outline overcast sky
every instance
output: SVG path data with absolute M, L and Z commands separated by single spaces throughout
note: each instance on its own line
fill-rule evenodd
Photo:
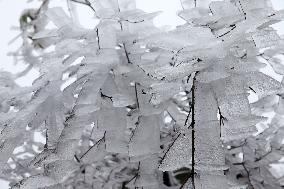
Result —
M 13 58 L 7 55 L 7 53 L 17 49 L 21 46 L 21 41 L 17 40 L 9 46 L 8 44 L 12 39 L 19 35 L 19 31 L 15 29 L 18 25 L 18 19 L 21 13 L 24 9 L 34 7 L 38 7 L 40 3 L 39 1 L 35 0 L 31 3 L 27 3 L 27 0 L 0 0 L 0 21 L 1 25 L 0 34 L 0 69 L 10 71 L 14 73 L 18 72 L 24 68 L 24 65 L 13 65 Z M 148 12 L 159 11 L 163 11 L 163 13 L 155 19 L 155 24 L 159 26 L 167 25 L 174 26 L 184 23 L 180 18 L 176 16 L 176 12 L 181 9 L 179 0 L 137 0 L 137 4 L 138 8 L 142 9 Z M 92 18 L 92 13 L 90 9 L 86 7 L 82 6 L 79 11 L 81 17 L 84 17 L 84 21 L 83 25 L 90 26 L 90 23 L 93 23 Z M 22 85 L 31 85 L 31 78 L 35 78 L 36 74 L 35 72 L 30 72 L 28 78 L 22 78 L 17 81 Z M 272 0 L 273 5 L 276 10 L 284 9 L 284 0 Z M 284 24 L 282 23 L 275 26 L 279 31 L 280 34 L 284 34 Z M 9 189 L 8 184 L 0 180 L 0 189 Z M 59 2 L 64 2 L 67 0 L 56 0 Z

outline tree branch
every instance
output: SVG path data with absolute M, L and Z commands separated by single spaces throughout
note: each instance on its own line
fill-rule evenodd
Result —
M 88 152 L 89 154 L 89 152 L 92 148 L 96 146 L 105 139 L 106 131 L 104 132 L 104 136 L 100 139 L 93 145 L 83 154 L 82 155 L 79 159 L 81 160 Z
M 193 84 L 191 92 L 192 92 L 192 104 L 191 108 L 192 114 L 192 124 L 191 122 L 192 130 L 192 165 L 191 169 L 192 181 L 192 185 L 193 189 L 195 189 L 195 178 L 194 180 L 195 172 L 195 111 L 194 113 L 195 109 L 195 93 L 196 81 L 196 77 L 198 73 L 197 71 L 193 79 Z

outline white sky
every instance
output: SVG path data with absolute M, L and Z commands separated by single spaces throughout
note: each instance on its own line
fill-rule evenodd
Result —
M 21 41 L 17 39 L 12 45 L 8 45 L 9 41 L 10 41 L 19 34 L 19 31 L 10 28 L 14 27 L 18 27 L 18 20 L 21 13 L 25 8 L 38 7 L 40 3 L 39 1 L 35 0 L 31 3 L 27 3 L 27 0 L 0 0 L 0 21 L 1 25 L 0 34 L 0 69 L 10 71 L 14 73 L 18 72 L 24 68 L 24 65 L 13 65 L 13 58 L 7 55 L 8 52 L 15 50 L 20 47 Z M 184 23 L 180 18 L 176 16 L 176 11 L 181 10 L 180 1 L 178 0 L 137 0 L 137 7 L 144 10 L 148 12 L 159 11 L 163 11 L 163 13 L 155 19 L 155 24 L 159 26 L 169 25 L 174 26 Z M 93 22 L 92 19 L 92 13 L 90 9 L 86 7 L 81 6 L 79 10 L 80 15 L 79 16 L 83 18 L 84 16 L 84 25 L 88 25 Z M 33 72 L 29 74 L 28 78 L 20 79 L 18 82 L 23 85 L 31 85 L 31 79 L 29 78 L 34 78 L 36 74 Z M 284 9 L 284 0 L 272 0 L 275 9 Z M 284 34 L 284 22 L 275 26 L 279 31 L 280 34 Z M 0 189 L 7 189 L 9 188 L 6 182 L 0 180 Z M 64 3 L 66 0 L 58 0 L 58 2 Z

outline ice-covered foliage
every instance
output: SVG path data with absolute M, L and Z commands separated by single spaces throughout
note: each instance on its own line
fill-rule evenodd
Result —
M 160 13 L 147 13 L 136 8 L 134 0 L 68 0 L 68 4 L 74 6 L 79 4 L 90 8 L 99 23 L 92 29 L 85 29 L 72 20 L 72 9 L 67 13 L 60 7 L 51 7 L 52 0 L 44 0 L 39 9 L 25 11 L 21 17 L 21 34 L 23 42 L 21 49 L 14 55 L 28 64 L 27 69 L 17 75 L 1 72 L 0 79 L 0 177 L 10 181 L 11 188 L 28 189 L 61 189 L 65 188 L 88 189 L 137 189 L 196 189 L 279 189 L 284 187 L 283 161 L 284 115 L 284 89 L 282 83 L 261 72 L 260 69 L 270 65 L 277 74 L 284 74 L 284 65 L 279 57 L 283 52 L 284 42 L 271 25 L 284 19 L 284 11 L 274 11 L 269 0 L 226 0 L 222 1 L 200 0 L 181 0 L 182 9 L 178 14 L 187 23 L 169 31 L 165 31 L 153 25 L 153 19 Z M 30 69 L 37 69 L 40 74 L 31 87 L 19 87 L 14 80 L 26 74 Z M 248 99 L 249 94 L 254 94 L 259 99 L 251 104 Z M 272 122 L 267 121 L 266 114 L 273 112 Z M 35 140 L 39 134 L 43 139 L 39 141 Z

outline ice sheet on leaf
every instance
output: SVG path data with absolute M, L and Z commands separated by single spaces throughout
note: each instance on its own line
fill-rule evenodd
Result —
M 245 12 L 254 10 L 259 9 L 266 9 L 270 8 L 270 9 L 272 8 L 272 4 L 269 1 L 265 0 L 252 0 L 248 1 L 244 0 L 240 0 L 238 6 L 242 6 L 244 11 Z
M 162 103 L 157 105 L 152 105 L 154 104 L 149 103 L 152 97 L 152 95 L 148 93 L 148 88 L 141 86 L 143 85 L 136 84 L 137 95 L 137 99 L 136 100 L 138 104 L 137 104 L 139 107 L 139 112 L 140 114 L 145 116 L 150 115 L 155 115 L 159 114 L 165 110 L 167 105 L 166 103 Z
M 17 145 L 19 145 L 19 143 L 23 140 L 19 138 L 21 136 L 17 136 L 19 137 L 11 138 L 7 139 L 3 141 L 1 141 L 0 146 L 0 163 L 6 163 L 12 154 Z
M 45 111 L 48 112 L 47 117 L 45 121 L 45 126 L 47 130 L 47 143 L 48 147 L 55 147 L 57 143 L 62 131 L 64 127 L 63 122 L 64 124 L 65 118 L 64 112 L 65 110 L 63 104 L 63 103 L 55 99 L 53 98 L 55 97 L 48 97 L 46 101 L 45 102 Z
M 86 82 L 82 85 L 82 89 L 79 94 L 77 104 L 85 105 L 92 104 L 97 104 L 98 99 L 100 96 L 100 90 L 106 79 L 106 75 L 95 75 L 94 77 Z
M 124 77 L 114 74 L 116 75 L 115 78 L 114 78 L 117 89 L 117 93 L 113 94 L 112 99 L 114 108 L 115 107 L 126 107 L 126 106 L 135 104 L 135 91 L 134 87 L 130 85 L 131 81 L 130 81 Z
M 23 180 L 18 184 L 11 188 L 14 189 L 28 189 L 43 188 L 57 184 L 56 183 L 56 181 L 50 177 L 42 175 L 38 174 L 40 175 L 34 175 L 27 178 Z
M 160 135 L 159 116 L 157 115 L 152 115 L 150 116 L 141 116 L 138 121 L 140 123 L 138 123 L 131 139 L 129 143 L 129 156 L 138 156 L 157 153 L 159 151 L 160 147 Z
M 53 179 L 58 183 L 60 183 L 67 179 L 72 173 L 78 169 L 79 169 L 79 165 L 77 164 L 75 164 L 73 160 L 60 160 L 50 163 L 46 166 L 47 170 L 47 173 L 46 173 L 49 177 Z
M 40 31 L 36 33 L 31 37 L 34 39 L 39 39 L 44 38 L 57 37 L 58 35 L 58 34 L 57 30 L 42 30 L 44 31 Z
M 89 73 L 98 74 L 104 74 L 109 73 L 110 69 L 116 66 L 119 62 L 119 58 L 116 50 L 115 50 L 113 46 L 112 49 L 101 49 L 98 54 L 94 54 L 94 53 L 91 55 L 85 56 L 85 60 L 84 58 L 81 63 L 85 65 L 81 67 L 77 73 L 78 77 L 81 77 Z
M 221 133 L 219 123 L 218 121 L 212 121 L 210 122 L 200 122 L 196 123 L 195 128 L 195 150 L 196 148 L 195 155 L 196 159 L 195 164 L 196 162 L 196 168 L 199 170 L 206 170 L 210 171 L 217 170 L 223 170 L 227 168 L 227 166 L 225 166 L 225 152 L 222 146 L 222 143 L 220 139 L 220 135 Z
M 274 137 L 271 142 L 271 147 L 276 149 L 280 149 L 283 144 L 282 144 L 284 133 L 284 129 L 282 128 L 283 129 L 279 129 L 277 133 Z
M 51 158 L 53 161 L 59 159 L 55 156 L 54 151 L 54 149 L 44 149 L 43 151 L 38 154 L 28 163 L 28 167 L 30 168 L 34 168 L 41 167 L 46 164 L 50 161 Z
M 266 64 L 264 63 L 262 63 L 256 60 L 250 60 L 246 61 L 240 61 L 232 62 L 232 64 L 228 64 L 226 67 L 228 70 L 228 72 L 235 73 L 241 73 L 241 74 L 249 72 L 253 72 L 257 71 L 262 68 L 266 67 Z
M 225 118 L 229 119 L 232 117 L 239 116 L 243 116 L 251 114 L 251 111 L 248 99 L 248 94 L 240 94 L 236 95 L 232 95 L 221 98 L 218 99 L 219 108 L 220 108 L 222 114 Z
M 245 77 L 247 81 L 247 87 L 251 87 L 256 93 L 260 98 L 269 95 L 282 92 L 283 90 L 283 84 L 282 84 L 276 80 L 271 77 L 260 72 L 251 72 L 251 73 L 246 75 Z
M 98 32 L 99 36 L 98 36 L 101 48 L 115 48 L 116 44 L 117 44 L 116 37 L 115 26 L 116 28 L 117 21 L 107 20 L 103 20 L 105 21 L 101 21 L 101 23 L 97 26 L 98 28 Z
M 116 93 L 118 92 L 118 90 L 116 84 L 112 75 L 108 75 L 102 87 L 101 88 L 101 93 L 106 96 L 111 97 Z
M 56 53 L 60 56 L 60 55 L 63 56 L 67 54 L 72 54 L 78 52 L 78 49 L 82 49 L 84 48 L 83 44 L 76 39 L 66 39 L 61 41 L 56 44 L 55 49 Z
M 224 176 L 223 172 L 215 172 L 215 174 L 213 173 L 207 172 L 209 173 L 203 172 L 201 172 L 200 175 L 200 180 L 201 186 L 200 188 L 196 187 L 196 189 L 229 189 L 228 182 L 225 175 Z
M 107 154 L 106 150 L 105 149 L 105 145 L 104 141 L 102 141 L 97 144 L 97 145 L 92 147 L 92 148 L 90 147 L 81 153 L 87 153 L 82 157 L 81 155 L 80 159 L 85 163 L 90 163 L 98 161 L 102 161 L 105 157 Z M 91 148 L 90 150 L 88 149 Z M 88 152 L 86 151 L 89 150 Z
M 126 108 L 104 108 L 98 111 L 98 128 L 102 130 L 109 131 L 122 130 L 126 128 L 126 117 L 127 111 L 126 113 Z
M 213 90 L 215 95 L 218 99 L 229 96 L 237 95 L 246 93 L 246 91 L 244 89 L 245 84 L 243 78 L 238 76 L 231 76 L 211 83 L 212 89 Z
M 250 104 L 252 109 L 252 113 L 256 115 L 260 115 L 264 113 L 269 113 L 267 112 L 276 111 L 277 113 L 277 104 L 280 103 L 281 100 L 282 99 L 277 96 L 273 95 L 268 95 L 270 96 L 266 96 L 260 99 L 255 102 Z
M 114 94 L 112 99 L 113 101 L 113 106 L 116 107 L 124 107 L 135 104 L 135 102 L 132 98 L 132 97 L 127 95 L 121 94 Z
M 151 20 L 159 14 L 161 13 L 159 12 L 147 13 L 139 9 L 132 9 L 134 10 L 123 11 L 125 12 L 120 12 L 119 17 L 122 21 L 126 21 L 130 23 L 140 23 L 149 20 Z
M 196 3 L 196 7 L 207 8 L 208 8 L 210 3 L 213 0 L 204 0 L 200 1 L 196 0 L 198 1 L 192 0 L 181 0 L 181 2 L 183 6 L 184 9 L 188 9 L 193 8 L 195 7 L 195 3 Z
M 250 136 L 256 132 L 257 130 L 255 126 L 258 122 L 263 121 L 266 119 L 264 117 L 260 117 L 251 115 L 250 116 L 244 117 L 236 117 L 232 118 L 229 120 L 224 120 L 223 123 L 224 123 L 221 128 L 221 132 L 222 136 L 221 138 L 224 142 L 228 142 L 234 140 L 239 140 L 244 139 Z
M 239 10 L 238 9 L 234 4 L 230 2 L 220 1 L 214 1 L 210 3 L 210 10 L 211 10 L 213 15 L 221 16 L 222 17 L 235 15 L 239 14 Z
M 280 152 L 276 150 L 272 149 L 271 152 L 265 152 L 265 153 L 260 160 L 256 162 L 257 166 L 262 167 L 260 166 L 265 166 L 270 165 L 274 163 L 275 164 L 279 163 L 279 161 L 282 157 L 283 159 L 283 154 Z
M 202 82 L 203 83 L 209 83 L 213 81 L 225 78 L 230 76 L 230 74 L 225 72 L 226 71 L 219 70 L 221 71 L 214 70 L 212 71 L 204 71 L 199 73 L 198 76 L 198 81 Z
M 195 87 L 195 109 L 194 116 L 195 114 L 195 119 L 197 122 L 202 121 L 200 122 L 212 121 L 217 120 L 217 114 L 218 108 L 216 99 L 214 96 L 213 91 L 209 84 L 204 83 L 196 82 Z
M 83 122 L 78 121 L 75 125 L 73 121 L 73 123 L 70 123 L 70 117 L 68 121 L 69 122 L 64 121 L 65 126 L 61 134 L 60 139 L 61 141 L 70 140 L 76 140 L 80 139 L 83 131 L 84 131 L 86 124 Z M 84 117 L 87 119 L 89 118 Z M 87 121 L 90 122 L 90 120 Z
M 207 66 L 207 64 L 203 62 L 191 61 L 193 62 L 187 62 L 180 64 L 177 66 L 172 66 L 163 62 L 153 64 L 153 63 L 145 65 L 146 64 L 138 66 L 146 73 L 151 77 L 158 80 L 162 80 L 171 81 L 175 80 L 180 79 L 189 75 L 195 71 L 199 71 Z
M 151 86 L 150 92 L 152 95 L 151 100 L 150 102 L 155 105 L 160 104 L 160 103 L 165 101 L 169 99 L 176 94 L 177 94 L 181 91 L 182 87 L 182 85 L 181 83 L 173 82 L 171 83 L 155 83 L 152 85 Z
M 206 44 L 207 45 L 215 43 L 218 41 L 212 33 L 209 28 L 195 27 L 182 27 L 172 31 L 164 33 L 159 33 L 148 38 L 147 39 L 146 41 L 149 46 L 158 47 L 165 49 L 176 51 L 188 46 L 197 46 Z M 201 43 L 204 41 L 206 43 Z
M 119 7 L 121 11 L 131 10 L 136 8 L 136 2 L 131 0 L 118 0 Z
M 119 11 L 119 7 L 118 2 L 117 0 L 100 0 L 96 1 L 92 1 L 90 5 L 96 9 L 96 16 L 98 16 L 100 18 L 110 18 L 114 17 L 115 14 Z
M 45 12 L 45 13 L 48 18 L 59 28 L 63 26 L 72 24 L 72 23 L 71 19 L 70 19 L 61 7 L 54 7 L 49 9 Z
M 128 152 L 128 143 L 127 136 L 124 129 L 120 129 L 122 130 L 115 130 L 107 131 L 105 136 L 106 150 L 107 152 L 116 153 L 127 154 Z M 126 129 L 126 126 L 125 127 Z
M 269 63 L 272 67 L 275 72 L 276 73 L 282 75 L 284 75 L 284 64 L 282 64 L 282 60 L 278 58 L 271 58 L 270 60 L 269 58 Z
M 135 181 L 135 186 L 138 187 L 157 187 L 159 186 L 159 182 L 158 177 L 156 172 L 158 165 L 158 155 L 156 154 L 154 154 L 140 161 L 139 171 L 139 174 L 136 180 Z
M 265 48 L 274 46 L 278 44 L 280 39 L 280 37 L 274 29 L 269 27 L 261 30 L 256 31 L 252 36 L 254 42 L 256 46 L 256 47 L 261 48 Z
M 278 104 L 274 106 L 274 109 L 277 114 L 283 115 L 284 113 L 284 99 L 283 98 L 279 98 Z
M 168 107 L 166 111 L 168 112 L 171 117 L 176 123 L 177 125 L 182 126 L 183 126 L 187 117 L 187 116 L 188 115 L 183 112 L 181 112 L 177 105 L 172 102 L 171 101 L 168 105 Z M 187 127 L 191 122 L 191 116 L 189 116 L 187 124 L 188 124 Z
M 176 136 L 176 140 L 174 140 L 173 144 L 170 145 L 168 150 L 165 153 L 162 160 L 160 165 L 159 166 L 159 170 L 164 171 L 170 171 L 177 170 L 183 167 L 187 167 L 189 168 L 191 167 L 192 157 L 192 136 L 190 130 L 187 131 L 189 132 L 179 134 Z
M 198 189 L 204 189 L 202 188 L 201 187 L 201 182 L 200 177 L 199 175 L 195 175 L 194 180 L 194 186 L 196 187 L 193 187 L 192 178 L 189 178 L 186 182 L 180 189 L 195 189 L 193 188 Z
M 79 139 L 75 139 L 63 140 L 61 139 L 58 143 L 56 150 L 56 156 L 61 160 L 74 160 L 74 156 L 76 152 L 77 148 L 79 144 Z

